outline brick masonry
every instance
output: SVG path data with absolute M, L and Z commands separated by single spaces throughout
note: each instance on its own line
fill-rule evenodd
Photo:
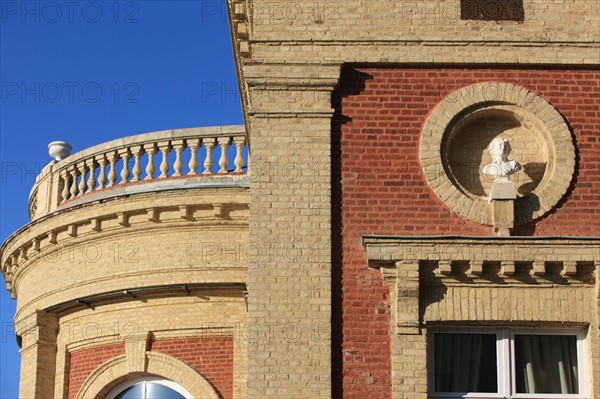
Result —
M 316 1 L 307 3 L 252 0 L 228 0 L 246 124 L 252 143 L 252 190 L 183 190 L 167 194 L 148 193 L 84 207 L 75 207 L 27 226 L 12 237 L 1 261 L 8 286 L 18 298 L 17 334 L 23 337 L 21 396 L 35 398 L 59 397 L 64 391 L 65 352 L 77 353 L 124 337 L 132 321 L 143 338 L 151 332 L 166 350 L 185 352 L 173 341 L 201 333 L 207 323 L 247 324 L 261 330 L 252 340 L 234 339 L 233 397 L 240 398 L 426 398 L 425 335 L 403 333 L 415 328 L 414 308 L 418 308 L 414 263 L 408 271 L 396 265 L 396 281 L 411 279 L 411 287 L 399 289 L 396 313 L 403 334 L 391 332 L 390 288 L 378 270 L 371 269 L 361 243 L 361 234 L 421 235 L 426 234 L 491 235 L 490 228 L 454 215 L 431 191 L 422 174 L 418 154 L 420 132 L 429 113 L 447 94 L 461 87 L 483 81 L 499 81 L 527 87 L 555 106 L 569 122 L 577 142 L 577 170 L 572 187 L 555 209 L 539 221 L 518 228 L 517 234 L 538 236 L 560 234 L 598 235 L 598 81 L 598 51 L 599 3 L 586 0 L 532 0 L 524 2 L 524 21 L 487 22 L 460 19 L 460 0 L 414 2 L 391 0 Z M 224 301 L 179 295 L 139 303 L 128 300 L 42 320 L 43 309 L 92 294 L 164 284 L 213 283 L 248 283 L 247 303 L 241 291 L 220 296 Z M 132 370 L 145 370 L 141 357 L 129 356 L 145 349 L 127 342 L 135 350 L 90 384 L 89 392 L 100 392 Z M 200 380 L 157 352 L 145 352 L 154 374 L 167 374 L 187 388 Z M 229 244 L 235 234 L 235 243 L 257 249 L 260 256 L 233 256 L 228 245 L 197 267 L 189 261 L 198 258 L 198 244 Z M 471 314 L 455 312 L 465 292 L 477 299 L 474 289 L 453 288 L 447 306 L 454 314 L 450 321 L 472 320 Z M 111 255 L 115 244 L 136 244 L 138 263 L 123 265 Z M 598 300 L 594 301 L 596 321 L 588 321 L 591 347 L 598 353 Z M 413 66 L 346 68 L 338 87 L 339 69 L 348 62 Z M 593 393 L 599 392 L 600 357 L 591 357 Z M 560 292 L 574 307 L 591 296 L 578 288 L 575 294 Z M 42 262 L 43 255 L 60 253 L 75 254 L 54 263 Z M 55 330 L 72 322 L 82 327 L 56 338 Z M 426 316 L 445 321 L 442 308 L 433 305 Z M 105 256 L 92 263 L 87 249 L 99 249 Z M 93 339 L 85 335 L 88 325 L 99 326 L 99 336 Z M 54 332 L 40 342 L 37 334 L 47 327 Z M 511 304 L 517 288 L 502 297 Z M 550 315 L 531 316 L 537 324 Z M 488 66 L 520 64 L 519 68 Z M 228 215 L 220 211 L 225 204 L 231 211 Z M 115 321 L 125 330 L 114 332 Z M 453 269 L 448 261 L 439 268 Z M 594 297 L 600 298 L 597 282 Z
M 600 151 L 598 147 L 600 124 L 600 72 L 585 69 L 487 68 L 400 68 L 348 67 L 343 70 L 340 86 L 334 95 L 333 154 L 332 181 L 343 182 L 333 188 L 333 248 L 342 248 L 334 252 L 333 357 L 333 376 L 334 398 L 343 392 L 344 398 L 389 398 L 391 394 L 391 353 L 389 293 L 378 271 L 369 268 L 360 237 L 364 234 L 403 235 L 491 235 L 491 229 L 453 214 L 430 189 L 422 173 L 419 158 L 420 133 L 427 116 L 444 97 L 463 86 L 486 81 L 500 81 L 522 86 L 538 94 L 556 107 L 566 119 L 573 132 L 576 144 L 578 171 L 564 200 L 544 218 L 517 228 L 516 234 L 530 236 L 561 235 L 600 236 L 600 190 L 598 186 Z
M 94 347 L 73 352 L 69 355 L 67 365 L 65 372 L 67 398 L 72 399 L 76 398 L 77 393 L 84 382 L 91 372 L 100 365 L 116 356 L 121 355 L 125 353 L 125 344 L 120 342 L 111 344 L 101 345 Z
M 163 353 L 177 358 L 185 363 L 204 376 L 218 393 L 221 399 L 233 399 L 233 390 L 234 344 L 232 336 L 218 336 L 216 337 L 188 337 L 152 340 L 149 347 L 151 351 Z M 119 355 L 125 354 L 125 346 L 123 342 L 99 345 L 70 353 L 65 370 L 65 385 L 67 393 L 66 397 L 70 399 L 76 398 L 77 393 L 92 371 L 105 362 Z
M 151 343 L 151 350 L 161 352 L 178 358 L 193 368 L 201 374 L 211 383 L 222 399 L 229 399 L 233 398 L 233 372 L 234 360 L 233 356 L 234 348 L 233 336 L 224 336 L 222 337 L 192 337 L 156 340 Z

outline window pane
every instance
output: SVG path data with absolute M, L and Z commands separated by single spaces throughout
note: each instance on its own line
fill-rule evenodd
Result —
M 146 399 L 185 399 L 185 397 L 172 389 L 160 384 L 152 383 L 147 383 L 146 390 Z
M 115 399 L 144 399 L 144 387 L 143 383 L 141 383 L 133 386 L 120 393 L 120 394 L 115 397 Z
M 436 392 L 498 392 L 497 371 L 496 334 L 457 334 L 435 333 L 434 338 L 434 375 Z
M 542 335 L 515 335 L 515 360 L 516 388 L 518 393 L 573 394 L 578 394 L 577 341 L 576 336 Z

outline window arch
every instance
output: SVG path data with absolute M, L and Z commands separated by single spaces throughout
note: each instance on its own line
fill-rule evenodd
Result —
M 184 388 L 172 381 L 158 377 L 147 376 L 128 380 L 120 384 L 111 391 L 106 397 L 106 399 L 193 399 L 193 396 Z

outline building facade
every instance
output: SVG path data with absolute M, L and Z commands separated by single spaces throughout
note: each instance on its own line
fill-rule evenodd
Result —
M 129 390 L 165 387 L 189 398 L 448 398 L 452 397 L 591 398 L 600 396 L 600 148 L 599 3 L 586 1 L 373 1 L 281 2 L 231 0 L 227 1 L 246 126 L 168 131 L 130 137 L 99 145 L 50 163 L 38 178 L 30 200 L 31 223 L 3 243 L 1 265 L 8 288 L 17 300 L 16 330 L 22 345 L 21 397 L 122 398 Z

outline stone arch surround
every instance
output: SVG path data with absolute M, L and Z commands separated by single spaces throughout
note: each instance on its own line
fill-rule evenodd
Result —
M 86 380 L 77 394 L 77 399 L 90 398 L 102 398 L 116 386 L 121 383 L 127 378 L 145 375 L 153 375 L 162 377 L 172 381 L 182 386 L 196 398 L 219 399 L 219 395 L 205 378 L 185 363 L 171 356 L 160 353 L 147 352 L 145 355 L 147 360 L 143 372 L 137 371 L 132 373 L 126 355 L 120 355 L 104 363 L 95 369 Z
M 493 137 L 507 136 L 513 144 L 512 157 L 528 167 L 523 168 L 526 176 L 517 186 L 520 197 L 516 200 L 516 224 L 523 224 L 544 216 L 558 203 L 568 190 L 575 171 L 575 149 L 569 127 L 560 113 L 548 102 L 536 94 L 523 87 L 501 82 L 485 82 L 464 87 L 452 93 L 436 106 L 426 121 L 422 133 L 420 145 L 420 157 L 422 169 L 431 188 L 452 211 L 468 219 L 487 225 L 491 224 L 490 208 L 487 199 L 486 189 L 491 183 L 484 178 L 480 172 L 482 164 L 488 161 L 486 147 Z M 466 148 L 466 158 L 455 155 L 467 136 L 473 148 Z M 474 130 L 477 120 L 487 120 L 487 124 Z M 486 127 L 493 131 L 482 134 Z

